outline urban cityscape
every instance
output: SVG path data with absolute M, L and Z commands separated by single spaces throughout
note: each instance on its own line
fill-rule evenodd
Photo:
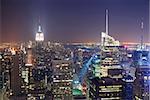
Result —
M 150 43 L 149 20 L 149 0 L 114 0 L 112 3 L 112 0 L 38 0 L 0 0 L 1 5 L 0 20 L 0 100 L 150 100 Z M 117 31 L 123 33 L 112 33 Z M 52 17 L 47 17 L 50 13 Z M 50 20 L 52 24 L 49 26 Z

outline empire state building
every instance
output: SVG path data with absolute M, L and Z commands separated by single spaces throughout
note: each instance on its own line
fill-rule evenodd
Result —
M 41 25 L 39 24 L 37 33 L 36 34 L 35 40 L 41 42 L 39 41 L 44 41 L 44 34 L 43 34 Z

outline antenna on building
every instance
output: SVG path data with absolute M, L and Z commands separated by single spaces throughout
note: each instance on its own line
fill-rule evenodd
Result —
M 42 25 L 41 27 L 40 16 L 38 20 L 39 21 L 38 24 L 38 30 L 36 34 L 35 40 L 38 41 L 44 41 L 44 35 L 42 31 Z
M 141 23 L 141 28 L 143 31 L 144 25 L 143 20 Z
M 143 49 L 143 35 L 141 35 L 141 49 Z
M 143 47 L 143 32 L 144 24 L 142 20 L 141 25 L 141 42 L 140 40 L 141 44 L 140 42 L 141 48 L 142 51 Z
M 38 28 L 38 32 L 42 32 L 41 24 L 40 15 L 39 17 Z
M 108 26 L 109 28 L 109 13 L 108 9 L 106 9 L 105 16 L 106 18 L 105 19 L 106 23 L 105 21 L 106 29 L 105 29 L 107 36 L 109 32 Z

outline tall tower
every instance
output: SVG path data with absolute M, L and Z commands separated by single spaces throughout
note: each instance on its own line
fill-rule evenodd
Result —
M 107 17 L 105 19 L 106 23 L 105 21 L 106 29 L 105 29 L 107 36 L 109 32 L 108 26 L 109 28 L 109 13 L 107 8 L 106 10 L 105 14 L 106 13 L 105 17 Z
M 42 28 L 39 20 L 38 30 L 36 34 L 35 40 L 38 41 L 44 41 L 44 33 L 42 32 Z
M 105 12 L 105 32 L 102 32 L 101 35 L 101 43 L 102 47 L 105 45 L 108 39 L 109 35 L 108 36 L 109 31 L 109 27 L 108 29 L 109 25 L 108 26 L 109 22 L 109 20 L 108 16 L 109 18 L 108 13 L 108 9 L 106 9 Z
M 109 13 L 108 9 L 106 9 L 105 14 L 105 32 L 101 32 L 101 45 L 102 47 L 107 46 L 119 46 L 120 45 L 119 41 L 115 40 L 115 38 L 113 38 L 113 37 L 109 35 Z
M 140 48 L 142 51 L 143 47 L 143 35 L 144 31 L 143 33 L 144 24 L 142 20 L 141 25 L 141 35 L 142 33 L 141 38 L 141 42 L 140 47 L 142 48 Z

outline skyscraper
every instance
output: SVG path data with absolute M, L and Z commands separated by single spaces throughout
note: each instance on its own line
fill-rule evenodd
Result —
M 104 46 L 119 46 L 120 45 L 119 41 L 115 39 L 111 36 L 109 34 L 109 13 L 107 8 L 106 10 L 106 11 L 105 15 L 106 13 L 105 18 L 105 32 L 101 32 L 101 44 L 102 48 Z
M 54 100 L 56 99 L 57 100 L 71 100 L 72 98 L 72 80 L 73 82 L 72 67 L 73 65 L 71 64 L 73 64 L 71 60 L 54 60 L 52 61 L 53 75 L 53 92 Z
M 114 100 L 118 100 L 122 99 L 123 87 L 122 75 L 123 69 L 121 65 L 121 61 L 120 57 L 122 56 L 121 52 L 124 47 L 120 45 L 119 41 L 118 41 L 114 38 L 108 34 L 108 10 L 106 10 L 106 32 L 102 32 L 101 37 L 101 43 L 100 60 L 100 66 L 97 65 L 95 68 L 96 69 L 95 71 L 97 74 L 95 78 L 90 79 L 90 98 L 94 99 L 107 100 L 109 99 Z
M 10 86 L 12 90 L 13 96 L 17 96 L 21 94 L 21 78 L 19 76 L 19 64 L 21 63 L 19 59 L 20 59 L 19 54 L 19 52 L 17 52 L 15 56 L 14 54 L 12 57 L 12 63 L 13 61 L 12 66 L 10 74 L 11 72 L 11 76 L 10 80 L 11 78 L 11 82 Z
M 35 40 L 38 41 L 44 41 L 44 33 L 42 32 L 42 28 L 40 23 L 39 21 L 38 30 L 36 34 Z

